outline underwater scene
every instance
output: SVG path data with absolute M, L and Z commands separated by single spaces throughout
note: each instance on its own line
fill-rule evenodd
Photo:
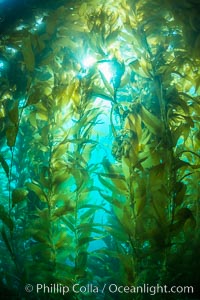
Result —
M 198 0 L 55 0 L 44 1 L 32 0 L 0 0 L 0 295 L 1 299 L 20 300 L 32 299 L 107 300 L 198 300 L 200 287 L 200 74 L 200 4 Z

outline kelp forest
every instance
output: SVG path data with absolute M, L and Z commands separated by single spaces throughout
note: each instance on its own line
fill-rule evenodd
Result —
M 13 1 L 13 20 L 6 23 L 6 16 L 1 11 L 7 2 L 2 0 L 0 4 L 0 116 L 0 297 L 9 300 L 39 299 L 110 300 L 115 299 L 196 300 L 200 281 L 199 271 L 200 223 L 200 34 L 199 0 L 132 0 L 104 1 L 92 0 L 24 1 L 23 5 L 29 13 L 17 15 Z

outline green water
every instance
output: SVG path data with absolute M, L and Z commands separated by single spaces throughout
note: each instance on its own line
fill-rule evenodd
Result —
M 200 111 L 200 40 L 198 6 L 197 1 L 111 1 L 46 1 L 44 5 L 38 1 L 6 2 L 2 0 L 0 4 L 0 137 L 0 294 L 3 299 L 138 299 L 166 299 L 179 300 L 198 299 L 199 277 L 199 225 Z

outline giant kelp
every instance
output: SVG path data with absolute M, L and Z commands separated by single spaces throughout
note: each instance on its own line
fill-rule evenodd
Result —
M 2 68 L 1 75 L 0 141 L 1 145 L 0 161 L 2 178 L 0 216 L 2 223 L 2 257 L 1 268 L 2 288 L 14 299 L 24 297 L 24 285 L 28 282 L 35 284 L 39 282 L 58 283 L 71 286 L 75 283 L 86 284 L 90 282 L 99 285 L 110 282 L 126 285 L 139 285 L 143 283 L 177 285 L 193 285 L 196 290 L 198 285 L 199 205 L 199 96 L 199 69 L 197 16 L 193 2 L 178 3 L 169 1 L 141 1 L 102 2 L 94 5 L 94 1 L 67 3 L 63 0 L 56 8 L 34 11 L 35 20 L 19 24 L 2 35 L 0 44 Z M 110 131 L 110 145 L 105 143 L 108 133 L 100 130 L 103 121 Z M 91 65 L 84 65 L 83 59 L 91 55 L 95 61 Z M 193 32 L 193 50 L 189 43 L 187 32 Z M 109 78 L 102 67 L 106 65 L 113 71 Z M 190 6 L 189 25 L 182 19 L 188 12 Z M 83 295 L 78 294 L 70 296 L 81 300 Z M 144 299 L 143 294 L 133 295 L 138 299 Z M 119 269 L 120 279 L 116 272 L 113 263 Z M 173 299 L 173 295 L 166 295 L 162 298 Z M 99 210 L 105 221 L 99 220 Z M 98 240 L 100 244 L 95 249 L 94 242 Z M 119 295 L 123 300 L 131 295 Z M 113 296 L 105 294 L 106 300 Z M 57 295 L 47 295 L 53 298 Z

